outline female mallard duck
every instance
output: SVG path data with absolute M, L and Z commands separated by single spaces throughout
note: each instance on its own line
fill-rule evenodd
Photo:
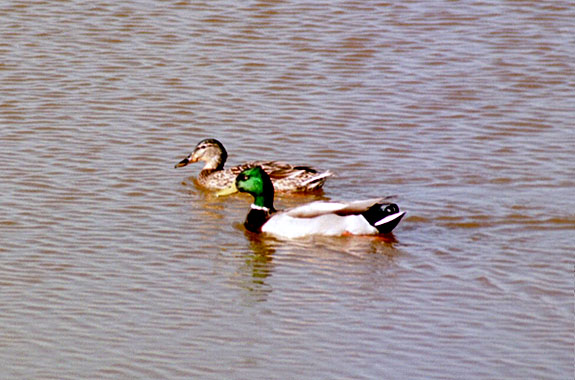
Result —
M 337 236 L 342 235 L 372 235 L 391 232 L 398 224 L 406 212 L 400 212 L 396 204 L 382 204 L 383 199 L 376 199 L 348 202 L 334 202 L 318 201 L 310 203 L 281 212 L 277 212 L 273 206 L 274 190 L 271 180 L 262 168 L 256 167 L 245 170 L 236 177 L 236 186 L 239 191 L 249 193 L 255 198 L 244 224 L 247 230 L 257 233 L 264 232 L 284 238 L 296 238 L 311 235 Z
M 237 175 L 246 169 L 257 166 L 261 167 L 268 173 L 277 192 L 302 192 L 319 190 L 323 185 L 328 177 L 332 175 L 331 171 L 320 172 L 308 166 L 295 166 L 286 163 L 274 161 L 263 162 L 259 161 L 249 162 L 226 169 L 223 168 L 227 158 L 227 153 L 223 145 L 217 139 L 206 139 L 199 142 L 191 154 L 175 165 L 176 168 L 185 166 L 194 162 L 202 161 L 206 163 L 198 177 L 198 184 L 210 190 L 224 190 L 229 189 L 230 193 L 235 191 L 234 185 Z

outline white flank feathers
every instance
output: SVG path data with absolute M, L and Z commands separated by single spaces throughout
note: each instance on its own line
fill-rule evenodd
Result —
M 289 213 L 280 213 L 275 215 L 263 225 L 262 231 L 277 236 L 287 238 L 296 238 L 311 235 L 338 236 L 347 233 L 358 235 L 368 235 L 377 234 L 378 230 L 374 227 L 370 225 L 362 215 L 351 215 L 341 216 L 331 213 L 324 214 L 313 218 L 302 218 L 289 216 Z

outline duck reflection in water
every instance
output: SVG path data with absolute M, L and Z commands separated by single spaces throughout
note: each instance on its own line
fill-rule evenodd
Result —
M 249 300 L 259 302 L 263 302 L 267 300 L 267 296 L 271 293 L 272 289 L 266 280 L 272 275 L 274 267 L 273 261 L 273 257 L 276 251 L 277 240 L 268 238 L 245 230 L 245 234 L 248 240 L 248 246 L 246 251 L 241 253 L 243 260 L 243 265 L 239 267 L 236 273 L 241 280 L 239 286 L 249 291 L 248 296 Z M 238 229 L 243 228 L 238 222 Z

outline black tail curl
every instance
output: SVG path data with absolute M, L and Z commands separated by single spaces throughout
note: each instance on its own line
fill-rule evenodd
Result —
M 400 212 L 398 205 L 394 203 L 386 204 L 377 203 L 368 209 L 368 210 L 362 213 L 363 216 L 370 224 L 378 229 L 379 233 L 389 233 L 398 225 L 402 218 L 404 214 Z M 397 215 L 397 218 L 392 218 L 384 223 L 378 224 L 381 220 L 392 215 Z

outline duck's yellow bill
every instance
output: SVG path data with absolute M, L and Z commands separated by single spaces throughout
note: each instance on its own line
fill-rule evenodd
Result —
M 216 195 L 218 197 L 230 195 L 235 193 L 238 191 L 235 185 L 235 183 L 232 184 L 232 185 L 227 188 L 224 189 L 217 192 Z

